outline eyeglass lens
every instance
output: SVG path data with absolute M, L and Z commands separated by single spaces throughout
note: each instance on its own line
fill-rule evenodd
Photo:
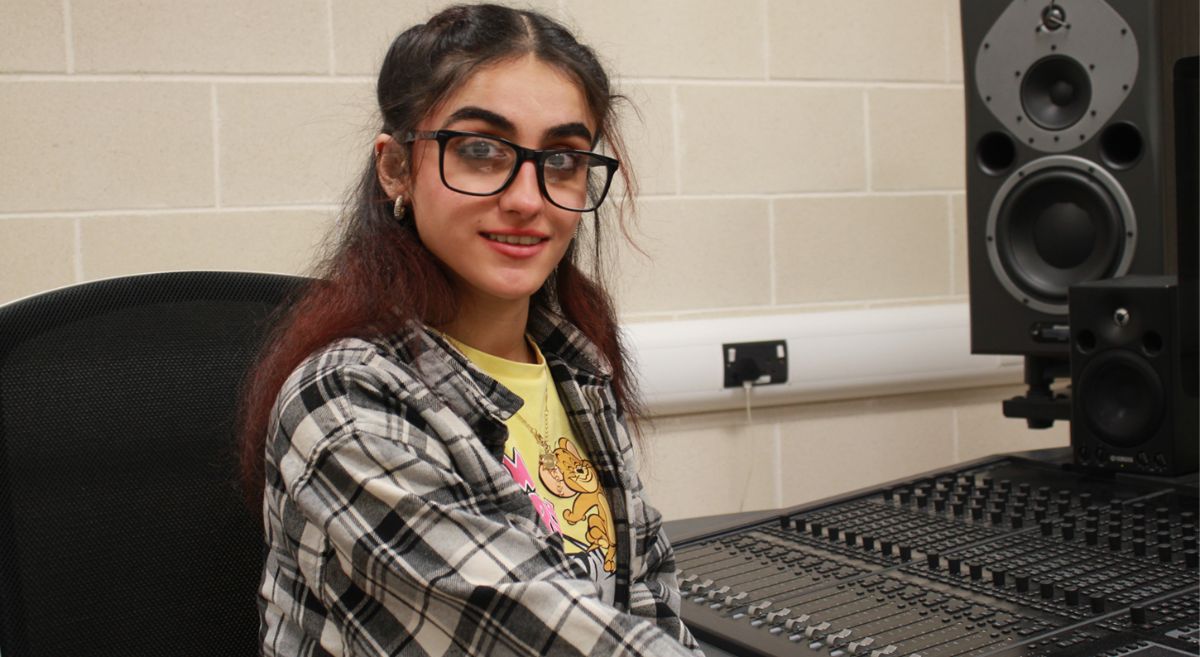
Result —
M 473 135 L 462 135 L 449 138 L 444 149 L 442 165 L 445 184 L 458 191 L 472 194 L 487 195 L 497 193 L 510 178 L 517 163 L 517 152 L 509 145 L 500 141 Z M 589 211 L 599 203 L 593 196 L 603 191 L 609 174 L 603 161 L 584 152 L 566 151 L 544 155 L 541 166 L 546 194 L 554 204 L 571 210 Z

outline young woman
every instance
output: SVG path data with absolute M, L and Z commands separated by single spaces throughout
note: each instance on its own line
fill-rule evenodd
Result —
M 268 552 L 260 591 L 264 655 L 689 655 L 696 644 L 681 622 L 674 562 L 657 513 L 644 502 L 625 419 L 638 409 L 609 301 L 598 280 L 584 275 L 576 264 L 581 214 L 594 213 L 590 238 L 598 242 L 609 227 L 596 214 L 621 163 L 594 150 L 620 154 L 608 79 L 592 52 L 559 25 L 537 13 L 484 5 L 453 7 L 398 36 L 385 59 L 376 88 L 384 122 L 337 245 L 319 276 L 282 321 L 249 387 L 243 445 L 248 480 L 263 508 Z

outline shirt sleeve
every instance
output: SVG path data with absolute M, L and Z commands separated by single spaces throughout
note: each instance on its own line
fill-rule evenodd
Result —
M 341 369 L 292 396 L 293 413 L 284 408 L 277 430 L 286 434 L 288 458 L 279 472 L 300 521 L 301 551 L 309 556 L 304 583 L 326 609 L 327 626 L 321 629 L 321 643 L 337 642 L 330 652 L 352 655 L 691 655 L 674 634 L 641 613 L 625 613 L 600 601 L 593 583 L 573 576 L 558 543 L 538 531 L 534 522 L 504 507 L 504 498 L 485 481 L 462 474 L 480 469 L 479 458 L 493 458 L 466 435 L 454 435 L 455 421 L 444 409 L 401 402 L 370 379 Z M 662 594 L 662 587 L 649 579 L 638 587 L 640 600 Z
M 631 613 L 653 620 L 663 631 L 676 638 L 680 644 L 693 650 L 698 655 L 703 655 L 694 638 L 680 617 L 681 598 L 677 577 L 677 569 L 672 548 L 661 523 L 661 515 L 643 500 L 646 515 L 650 520 L 646 527 L 647 535 L 644 559 L 644 574 L 633 581 L 630 590 L 630 609 Z

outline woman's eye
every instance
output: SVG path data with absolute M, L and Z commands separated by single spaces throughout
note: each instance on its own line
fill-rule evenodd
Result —
M 458 146 L 456 152 L 465 159 L 478 160 L 489 160 L 500 159 L 505 156 L 504 149 L 502 149 L 498 143 L 485 140 L 476 140 L 474 141 L 466 142 Z
M 580 158 L 576 154 L 570 153 L 555 153 L 548 156 L 545 161 L 545 166 L 549 169 L 560 172 L 572 172 L 579 166 Z

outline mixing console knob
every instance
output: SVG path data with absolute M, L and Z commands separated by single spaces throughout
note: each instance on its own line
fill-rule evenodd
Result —
M 992 569 L 992 578 L 994 586 L 999 587 L 1005 587 L 1006 573 L 1003 569 Z
M 1090 546 L 1094 546 L 1098 544 L 1098 534 L 1095 529 L 1087 529 L 1084 534 L 1086 544 Z
M 1085 528 L 1092 530 L 1097 530 L 1099 522 L 1098 518 L 1094 517 L 1086 517 L 1085 520 Z
M 1004 479 L 999 482 L 999 489 L 1002 491 L 1010 491 L 1012 488 L 1012 484 L 1011 480 Z
M 1171 528 L 1171 524 L 1170 520 L 1160 519 L 1156 519 L 1155 525 L 1156 531 L 1160 532 L 1165 531 L 1169 532 Z
M 1014 513 L 1010 520 L 1011 526 L 1014 529 L 1021 529 L 1023 526 L 1023 516 L 1020 514 Z
M 1074 536 L 1074 526 L 1070 525 L 1063 525 L 1061 528 L 1061 533 L 1064 540 L 1069 541 L 1073 540 Z
M 893 545 L 891 541 L 884 539 L 885 540 L 880 540 L 879 545 L 881 554 L 885 556 L 892 556 L 892 549 Z
M 1002 510 L 995 510 L 991 512 L 990 517 L 991 523 L 994 525 L 998 525 L 1002 524 L 1004 515 Z
M 1110 510 L 1113 512 L 1121 512 L 1124 507 L 1123 503 L 1117 499 L 1111 499 L 1110 502 Z
M 1144 503 L 1138 503 L 1134 503 L 1131 508 L 1135 516 L 1146 516 L 1146 507 Z
M 772 601 L 768 600 L 764 600 L 750 605 L 747 610 L 748 615 L 757 615 L 764 610 L 772 605 Z
M 1104 613 L 1106 609 L 1106 599 L 1099 595 L 1091 597 L 1090 605 L 1092 612 L 1097 614 Z
M 1028 592 L 1029 588 L 1030 578 L 1028 574 L 1022 573 L 1015 573 L 1015 582 L 1016 590 L 1021 593 Z
M 983 507 L 979 506 L 973 506 L 971 510 L 971 515 L 974 520 L 982 520 L 983 515 L 984 511 Z
M 940 513 L 944 513 L 946 509 L 946 500 L 943 498 L 937 498 L 934 502 L 934 507 L 936 512 Z
M 1133 516 L 1132 521 L 1132 525 L 1137 528 L 1144 528 L 1146 524 L 1146 518 L 1143 516 Z
M 1172 539 L 1171 533 L 1168 531 L 1158 531 L 1155 536 L 1157 543 L 1161 544 L 1164 543 L 1171 543 Z
M 785 608 L 769 612 L 766 616 L 766 622 L 769 624 L 773 624 L 790 614 L 790 608 Z
M 707 597 L 712 600 L 715 600 L 720 597 L 727 594 L 730 589 L 730 585 L 726 585 L 712 590 L 707 593 Z
M 865 534 L 862 538 L 862 546 L 864 550 L 870 551 L 874 549 L 874 544 L 875 540 L 874 537 Z
M 1051 536 L 1053 532 L 1053 522 L 1049 520 L 1043 520 L 1040 525 L 1041 529 L 1041 536 Z
M 1144 626 L 1147 622 L 1147 611 L 1145 607 L 1141 605 L 1134 605 L 1130 607 L 1130 621 L 1133 626 Z
M 747 598 L 748 594 L 745 592 L 739 592 L 738 594 L 726 596 L 723 602 L 724 606 L 729 607 L 733 607 L 737 603 Z
M 1172 547 L 1170 543 L 1162 543 L 1158 545 L 1158 557 L 1161 562 L 1168 563 L 1172 562 Z
M 886 502 L 890 502 L 893 500 L 894 494 L 891 489 L 888 489 L 883 492 L 883 500 Z
M 825 640 L 826 644 L 832 647 L 839 647 L 847 643 L 849 638 L 853 632 L 852 630 L 847 628 L 840 631 L 835 634 L 829 635 Z
M 1079 604 L 1079 590 L 1073 587 L 1068 587 L 1064 589 L 1065 601 L 1068 606 L 1075 606 Z
M 826 537 L 830 540 L 837 541 L 839 534 L 839 529 L 835 526 L 830 526 L 826 528 Z
M 902 489 L 899 493 L 899 500 L 901 504 L 908 504 L 911 499 L 912 495 L 911 491 L 906 489 Z
M 1043 582 L 1040 584 L 1039 591 L 1040 595 L 1043 599 L 1050 600 L 1054 598 L 1054 586 L 1052 582 Z
M 790 633 L 799 631 L 801 625 L 805 623 L 810 619 L 810 615 L 806 614 L 801 614 L 800 616 L 786 620 L 784 624 L 784 629 Z
M 936 553 L 931 552 L 926 555 L 927 561 L 927 565 L 930 570 L 938 570 L 940 566 L 940 556 Z
M 846 545 L 851 546 L 855 546 L 857 542 L 857 532 L 850 530 L 844 531 L 844 540 Z
M 714 583 L 712 579 L 706 579 L 701 582 L 690 585 L 690 592 L 693 594 L 699 594 L 709 587 Z
M 993 483 L 993 478 L 985 476 L 981 478 L 980 485 L 981 487 L 986 489 L 991 487 Z
M 1195 549 L 1189 549 L 1184 552 L 1184 558 L 1186 567 L 1190 569 L 1196 569 L 1200 563 L 1200 553 Z
M 1072 494 L 1070 490 L 1064 489 L 1060 489 L 1058 492 L 1058 497 L 1060 501 L 1068 502 L 1072 499 Z
M 1091 504 L 1092 494 L 1084 492 L 1086 493 L 1081 493 L 1078 497 L 1080 507 L 1086 507 Z
M 1137 556 L 1146 556 L 1146 544 L 1144 539 L 1140 538 L 1136 538 L 1132 541 L 1134 554 Z
M 786 530 L 791 529 L 792 525 L 791 519 L 785 515 L 780 518 L 780 525 L 781 529 Z
M 848 653 L 856 655 L 861 654 L 860 650 L 868 648 L 877 641 L 872 637 L 866 637 L 850 642 L 847 647 Z
M 1168 507 L 1157 507 L 1155 510 L 1155 515 L 1156 519 L 1169 519 L 1170 515 L 1170 511 Z
M 812 536 L 817 537 L 821 536 L 822 530 L 822 523 L 813 521 L 810 525 L 810 532 Z
M 1132 530 L 1133 537 L 1139 539 L 1144 539 L 1146 536 L 1146 531 L 1144 527 L 1136 526 Z
M 807 638 L 812 639 L 819 639 L 825 636 L 832 625 L 827 621 L 825 621 L 820 623 L 806 627 L 804 633 Z
M 1122 546 L 1122 536 L 1118 533 L 1109 536 L 1109 547 L 1111 551 L 1119 551 Z
M 1038 488 L 1036 495 L 1039 499 L 1049 499 L 1051 490 L 1049 486 L 1042 486 Z
M 947 563 L 948 571 L 953 575 L 961 575 L 961 559 L 957 557 L 947 557 Z
M 983 568 L 981 564 L 970 564 L 969 567 L 970 576 L 972 580 L 980 580 L 982 577 Z
M 1031 490 L 1031 485 L 1028 483 L 1022 483 L 1018 485 L 1018 489 L 1021 494 L 1028 495 Z
M 912 548 L 909 546 L 901 546 L 899 549 L 900 559 L 903 561 L 910 561 L 912 557 Z
M 801 532 L 805 531 L 807 524 L 807 520 L 802 517 L 796 517 L 793 522 L 794 526 L 797 531 Z
M 1045 506 L 1039 505 L 1035 505 L 1033 514 L 1036 521 L 1041 521 L 1045 519 L 1047 514 Z
M 961 501 L 953 503 L 952 509 L 954 516 L 958 517 L 962 517 L 965 512 L 965 504 Z
M 927 508 L 928 506 L 929 499 L 926 495 L 922 494 L 918 494 L 915 499 L 916 499 L 917 507 L 920 508 Z
M 1088 518 L 1095 519 L 1099 519 L 1100 509 L 1097 505 L 1092 505 L 1087 508 L 1085 512 Z
M 1066 514 L 1069 510 L 1071 508 L 1071 504 L 1069 500 L 1059 501 L 1057 505 L 1058 511 L 1060 515 Z

